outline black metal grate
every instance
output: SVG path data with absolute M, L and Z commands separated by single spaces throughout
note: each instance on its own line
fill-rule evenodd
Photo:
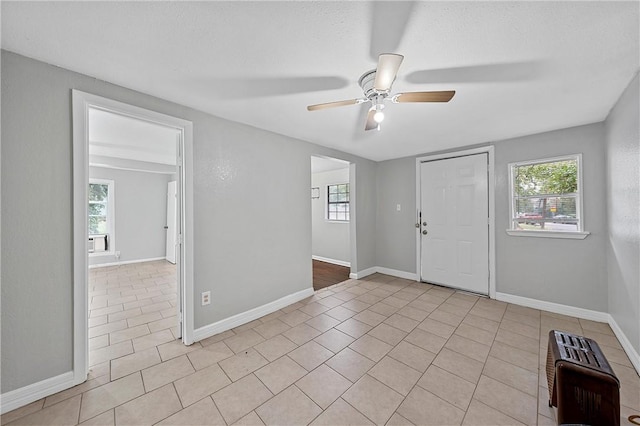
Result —
M 579 364 L 604 372 L 608 372 L 610 368 L 604 356 L 596 345 L 593 345 L 590 339 L 574 335 L 560 331 L 555 331 L 554 333 L 557 344 L 560 351 L 561 360 L 570 361 Z

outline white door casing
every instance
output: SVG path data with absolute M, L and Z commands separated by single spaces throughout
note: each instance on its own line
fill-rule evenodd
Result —
M 89 153 L 88 152 L 88 108 L 95 108 L 171 127 L 179 130 L 180 161 L 178 171 L 180 185 L 177 189 L 180 202 L 176 217 L 180 231 L 180 257 L 178 266 L 181 297 L 179 305 L 183 305 L 181 334 L 183 343 L 187 345 L 193 343 L 194 304 L 193 287 L 193 128 L 192 122 L 73 89 L 72 93 L 73 121 L 73 223 L 73 236 L 74 240 L 73 257 L 74 276 L 73 289 L 74 326 L 73 331 L 73 379 L 66 388 L 86 381 L 88 372 L 88 290 L 87 281 L 88 249 L 87 202 Z M 38 394 L 39 399 L 48 394 Z M 24 403 L 33 402 L 34 398 Z
M 420 280 L 482 294 L 489 295 L 489 220 L 488 157 L 486 153 L 420 162 L 420 254 Z
M 186 231 L 183 221 L 186 217 L 185 191 L 184 166 L 185 162 L 184 141 L 184 132 L 179 132 L 176 141 L 176 158 L 177 174 L 178 180 L 174 184 L 172 191 L 174 198 L 174 230 L 173 235 L 174 259 L 176 264 L 177 278 L 177 300 L 176 311 L 178 323 L 177 332 L 177 337 L 181 339 L 185 344 L 189 344 L 193 343 L 192 335 L 193 327 L 190 332 L 187 323 L 187 318 L 184 307 L 186 303 L 191 303 L 193 296 L 191 287 L 191 296 L 188 295 L 186 281 L 179 277 L 184 277 L 184 273 L 187 269 L 185 266 L 186 257 L 183 242 Z
M 167 207 L 166 232 L 166 260 L 174 264 L 176 263 L 176 239 L 177 207 L 177 181 L 172 181 L 167 183 Z

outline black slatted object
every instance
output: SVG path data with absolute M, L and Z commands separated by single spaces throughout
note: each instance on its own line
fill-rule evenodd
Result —
M 546 369 L 550 398 L 549 405 L 557 407 L 557 420 L 559 424 L 579 424 L 615 426 L 620 426 L 619 381 L 598 345 L 594 340 L 561 331 L 551 330 L 549 334 L 549 342 Z

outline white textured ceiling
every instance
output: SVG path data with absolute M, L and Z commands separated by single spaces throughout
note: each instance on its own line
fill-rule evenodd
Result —
M 311 156 L 311 173 L 318 173 L 342 169 L 349 168 L 349 163 L 345 161 L 324 157 Z
M 639 68 L 638 2 L 330 2 L 14 2 L 2 1 L 2 48 L 233 120 L 377 160 L 388 159 L 602 121 Z M 363 132 L 365 106 L 352 106 L 308 113 L 306 105 L 361 97 L 357 79 L 364 72 L 375 67 L 378 53 L 393 52 L 405 55 L 393 92 L 453 89 L 458 93 L 449 104 L 389 104 L 381 131 Z
M 89 145 L 90 155 L 110 157 L 171 165 L 176 165 L 176 146 L 178 130 L 173 128 L 96 109 L 89 108 Z

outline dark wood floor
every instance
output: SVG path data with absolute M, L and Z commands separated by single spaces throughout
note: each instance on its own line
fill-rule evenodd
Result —
M 316 260 L 313 260 L 313 287 L 315 291 L 325 287 L 345 281 L 349 279 L 350 268 Z

